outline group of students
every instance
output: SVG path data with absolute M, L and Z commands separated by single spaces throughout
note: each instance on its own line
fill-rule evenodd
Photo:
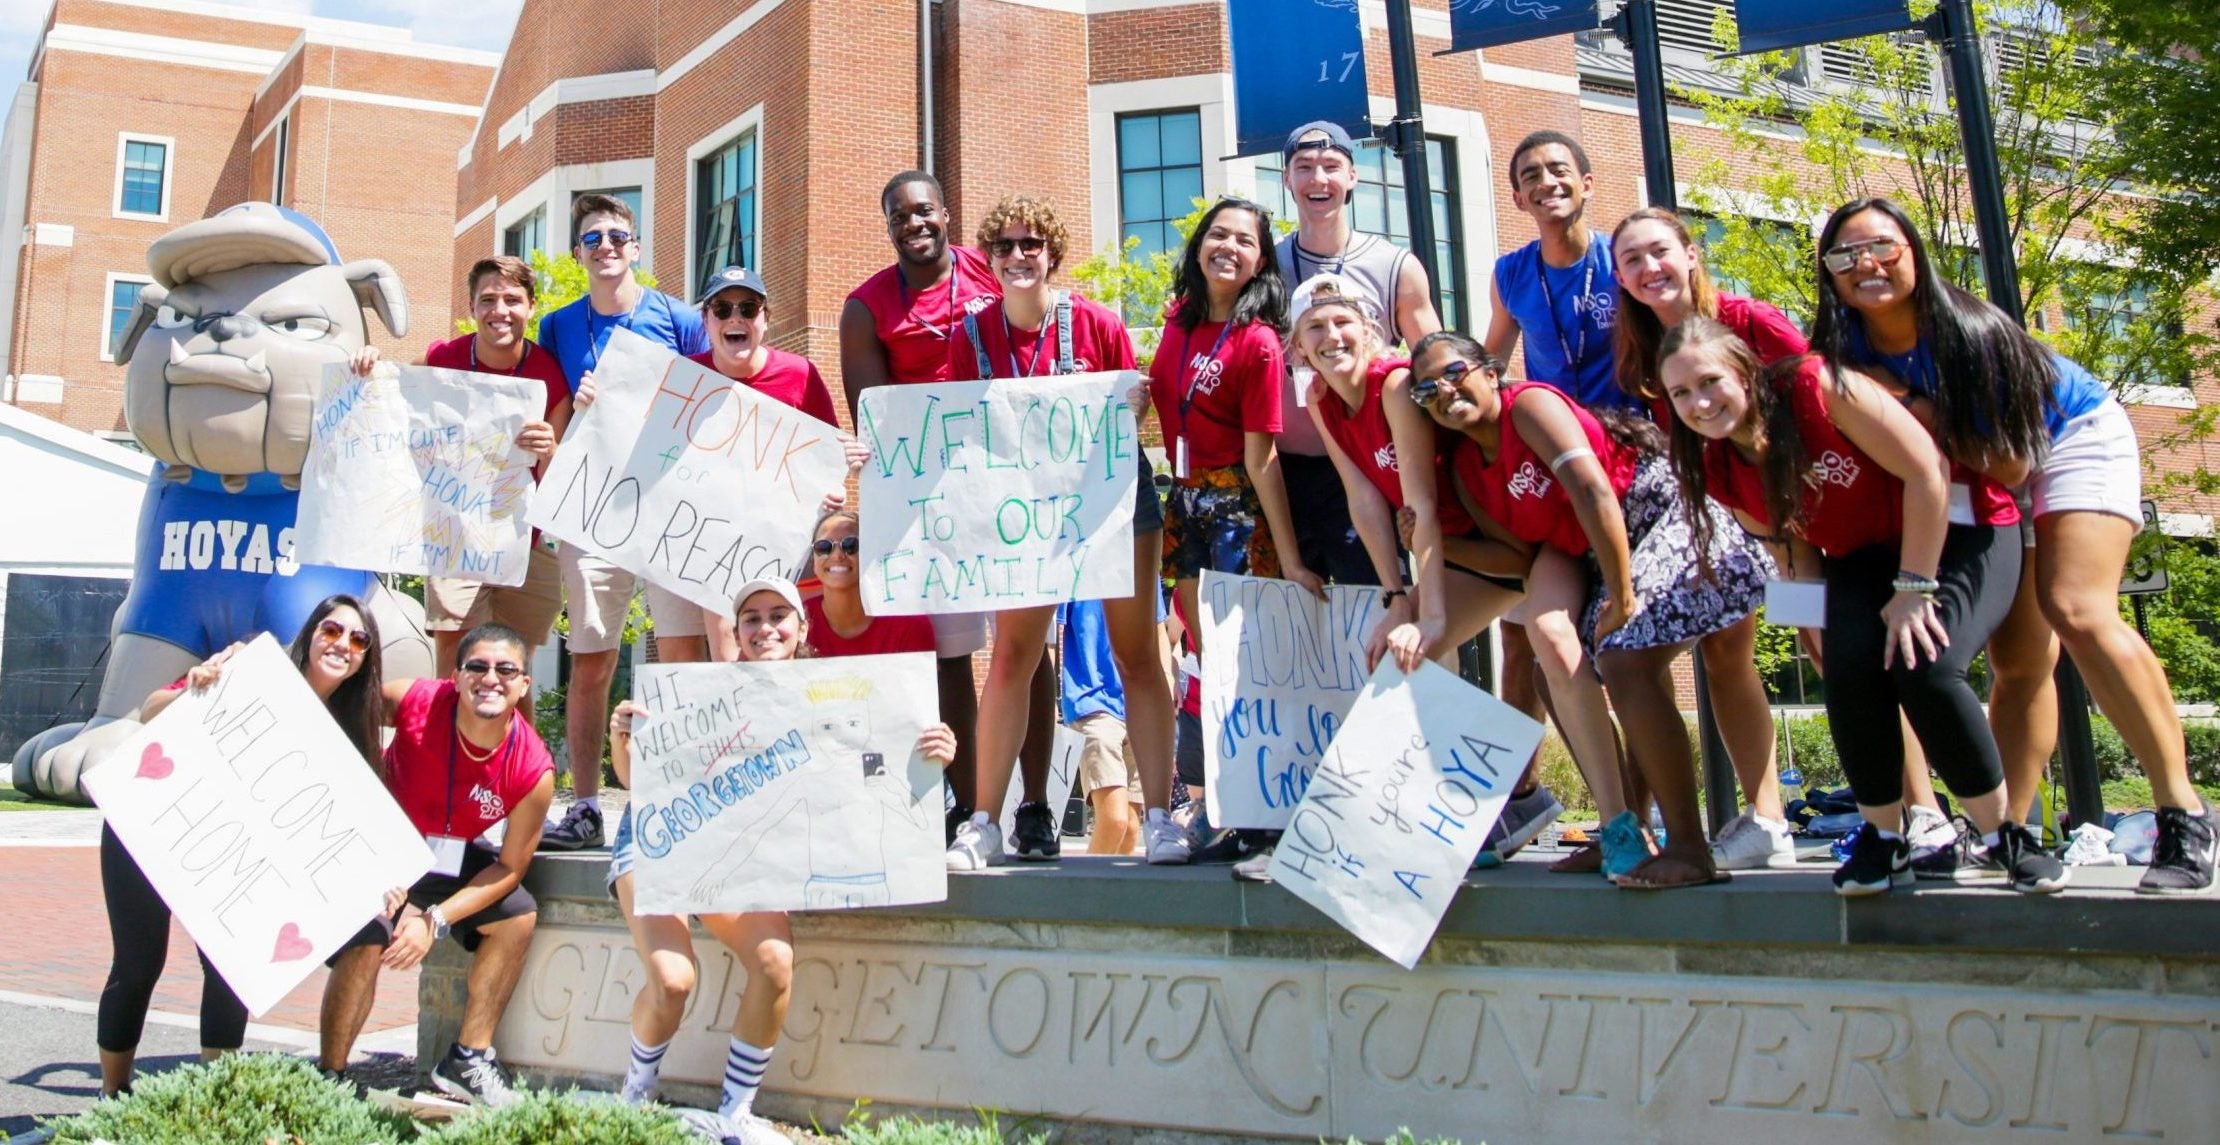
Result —
M 1498 259 L 1486 338 L 1442 330 L 1421 263 L 1350 223 L 1357 146 L 1338 125 L 1314 122 L 1289 135 L 1282 159 L 1297 226 L 1283 238 L 1263 205 L 1230 195 L 1207 207 L 1179 255 L 1157 351 L 1128 403 L 1158 419 L 1171 479 L 1163 497 L 1146 457 L 1135 492 L 1132 591 L 1085 615 L 1121 690 L 1125 748 L 1138 781 L 1138 847 L 1150 864 L 1237 857 L 1237 877 L 1266 878 L 1270 837 L 1208 830 L 1195 684 L 1176 702 L 1158 637 L 1164 583 L 1199 653 L 1197 590 L 1203 571 L 1381 587 L 1385 611 L 1367 651 L 1412 670 L 1500 622 L 1505 700 L 1557 725 L 1608 827 L 1553 867 L 1641 888 L 1688 887 L 1795 860 L 1774 765 L 1772 716 L 1753 656 L 1758 605 L 1797 623 L 1826 679 L 1830 729 L 1866 824 L 1832 881 L 1843 894 L 1874 894 L 1919 878 L 2002 878 L 2019 891 L 2057 891 L 2068 873 L 2023 825 L 2053 745 L 2057 699 L 2049 681 L 2062 641 L 2152 782 L 2160 833 L 2142 891 L 2199 894 L 2212 886 L 2216 834 L 2187 774 L 2180 722 L 2158 660 L 2118 615 L 2113 596 L 2139 519 L 2137 442 L 2124 410 L 2094 378 L 1940 275 L 1917 226 L 1887 199 L 1859 199 L 1836 210 L 1816 240 L 1820 303 L 1809 337 L 1769 304 L 1717 290 L 1684 221 L 1662 208 L 1634 211 L 1606 236 L 1585 222 L 1592 169 L 1578 141 L 1547 130 L 1522 139 L 1507 164 L 1513 202 L 1537 222 L 1538 240 Z M 295 660 L 427 836 L 469 841 L 501 817 L 511 824 L 497 849 L 464 843 L 458 866 L 426 876 L 337 958 L 325 1004 L 325 1067 L 342 1071 L 381 966 L 410 966 L 451 926 L 474 954 L 463 1034 L 432 1077 L 460 1097 L 505 1100 L 490 1037 L 520 970 L 535 907 L 520 880 L 533 850 L 599 846 L 602 737 L 625 781 L 636 705 L 608 706 L 633 575 L 588 553 L 537 546 L 523 587 L 432 582 L 426 612 L 451 680 L 379 683 L 374 625 L 359 603 L 334 597 L 294 642 Z M 967 616 L 871 617 L 862 606 L 857 514 L 829 489 L 806 562 L 817 594 L 780 579 L 750 582 L 727 614 L 647 587 L 658 660 L 667 662 L 934 651 L 942 719 L 916 747 L 948 770 L 948 866 L 962 870 L 1060 855 L 1047 777 L 1059 691 L 1046 606 Z M 840 317 L 840 364 L 849 407 L 872 386 L 1133 369 L 1135 344 L 1118 312 L 1054 285 L 1069 235 L 1049 202 L 1006 196 L 978 221 L 975 248 L 951 242 L 940 184 L 912 170 L 889 180 L 879 202 L 896 260 L 851 293 Z M 537 283 L 518 259 L 483 259 L 466 278 L 477 332 L 431 347 L 429 363 L 542 379 L 549 405 L 517 442 L 544 460 L 593 392 L 592 368 L 619 326 L 831 423 L 833 396 L 811 361 L 769 345 L 770 292 L 752 269 L 712 275 L 695 306 L 637 284 L 638 230 L 625 202 L 587 194 L 571 217 L 590 291 L 525 335 Z M 777 1138 L 750 1110 L 787 1005 L 793 950 L 784 915 L 704 916 L 750 973 L 710 1136 L 752 1142 Z M 609 879 L 649 973 L 634 1003 L 627 1099 L 646 1099 L 696 974 L 685 922 L 630 909 L 630 820 L 616 828 Z M 102 852 L 118 954 L 100 1016 L 105 1088 L 124 1086 L 162 945 L 143 940 L 160 904 L 111 834 Z M 1671 664 L 1696 647 L 1748 809 L 1707 839 Z M 529 691 L 528 656 L 568 606 L 566 728 L 575 803 L 549 826 L 553 761 L 517 706 Z M 1486 848 L 1500 858 L 1537 837 L 1562 808 L 1527 768 Z M 204 1001 L 203 1047 L 236 1048 L 244 1018 L 211 970 Z M 1994 683 L 1986 713 L 1965 673 L 1986 647 Z M 1014 779 L 1022 790 L 1008 845 L 995 819 Z M 1930 762 L 1964 813 L 1955 825 L 1939 811 Z M 1653 802 L 1666 827 L 1660 848 L 1640 825 Z M 1193 794 L 1195 815 L 1170 814 L 1177 783 Z M 1523 341 L 1526 378 L 1508 378 L 1505 359 Z M 982 693 L 970 664 L 991 652 Z M 379 724 L 398 728 L 380 763 Z M 455 802 L 476 781 L 494 797 Z

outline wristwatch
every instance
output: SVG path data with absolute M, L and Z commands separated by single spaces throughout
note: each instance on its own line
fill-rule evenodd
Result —
M 1381 602 L 1383 606 L 1392 604 L 1398 597 L 1407 597 L 1409 593 L 1408 587 L 1400 587 L 1383 591 L 1381 598 Z
M 1939 581 L 1931 577 L 1924 577 L 1901 569 L 1892 583 L 1893 590 L 1902 593 L 1911 593 L 1931 597 L 1940 589 Z
M 430 923 L 432 927 L 432 937 L 435 942 L 447 937 L 451 929 L 449 922 L 445 916 L 441 905 L 436 904 L 424 911 L 424 916 Z

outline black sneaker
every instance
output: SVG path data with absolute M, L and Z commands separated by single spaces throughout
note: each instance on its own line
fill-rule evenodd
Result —
M 1060 838 L 1053 813 L 1044 802 L 1023 802 L 1017 808 L 1014 817 L 1013 841 L 1016 858 L 1022 861 L 1052 861 L 1060 858 Z
M 344 1070 L 334 1070 L 318 1066 L 318 1073 L 326 1081 L 346 1087 L 357 1100 L 365 1100 L 368 1095 L 368 1086 L 363 1082 L 349 1078 Z
M 2137 887 L 2138 893 L 2160 895 L 2194 895 L 2208 893 L 2214 885 L 2216 851 L 2220 851 L 2220 846 L 2209 810 L 2201 816 L 2179 808 L 2158 808 L 2156 815 L 2158 829 L 2150 865 Z
M 573 802 L 561 821 L 543 831 L 537 850 L 543 852 L 561 852 L 603 847 L 604 843 L 604 823 L 602 814 L 595 805 L 582 802 Z
M 1197 865 L 1240 864 L 1262 853 L 1268 853 L 1279 837 L 1279 832 L 1248 829 L 1224 829 L 1195 851 L 1192 862 Z
M 1988 864 L 2007 878 L 2012 889 L 2021 893 L 2040 894 L 2056 893 L 2070 881 L 2070 871 L 2058 858 L 2045 850 L 2029 831 L 2019 823 L 2007 822 L 1999 827 L 1997 844 L 1987 849 L 1986 856 Z
M 945 817 L 945 835 L 944 848 L 953 846 L 959 829 L 971 819 L 972 809 L 959 803 L 949 808 Z
M 1847 897 L 1873 895 L 1885 892 L 1895 886 L 1910 885 L 1914 879 L 1909 867 L 1909 843 L 1901 837 L 1885 839 L 1868 824 L 1859 829 L 1848 858 L 1832 876 L 1836 893 Z
M 496 1062 L 492 1048 L 474 1052 L 466 1051 L 458 1044 L 451 1044 L 449 1050 L 432 1072 L 431 1081 L 436 1089 L 463 1102 L 492 1108 L 502 1108 L 516 1103 L 520 1098 Z
M 1956 831 L 1951 841 L 1928 850 L 1908 862 L 1916 879 L 1961 882 L 1990 880 L 2000 877 L 2001 871 L 1988 861 L 1988 852 L 1971 824 L 1961 819 L 1954 823 Z

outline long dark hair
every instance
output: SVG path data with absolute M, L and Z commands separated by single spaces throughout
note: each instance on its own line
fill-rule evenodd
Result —
M 1863 322 L 1838 293 L 1823 260 L 1845 223 L 1859 214 L 1874 210 L 1893 220 L 1906 237 L 1917 277 L 1910 304 L 1916 311 L 1920 341 L 1929 347 L 1937 377 L 1931 379 L 1939 437 L 1946 453 L 1959 460 L 1999 448 L 2018 458 L 2040 462 L 2050 441 L 2044 415 L 2055 405 L 2056 367 L 2050 351 L 1996 307 L 1951 283 L 1938 269 L 1922 233 L 1900 206 L 1886 198 L 1861 198 L 1842 205 L 1830 216 L 1817 239 L 1817 275 L 1821 291 L 1811 337 L 1812 349 L 1824 357 L 1831 369 L 1854 364 L 1849 357 L 1850 328 Z M 1844 386 L 1838 372 L 1834 382 L 1839 392 Z
M 1710 316 L 1693 315 L 1665 333 L 1657 349 L 1657 366 L 1681 351 L 1716 347 L 1744 386 L 1750 405 L 1744 416 L 1752 422 L 1767 510 L 1774 536 L 1785 539 L 1800 524 L 1804 487 L 1815 480 L 1784 383 L 1799 368 L 1802 358 L 1784 359 L 1768 368 L 1734 331 Z M 1693 531 L 1700 566 L 1707 577 L 1713 533 L 1711 515 L 1704 510 L 1707 487 L 1705 453 L 1710 441 L 1686 425 L 1676 412 L 1670 419 L 1670 458 Z
M 1235 301 L 1228 325 L 1237 326 L 1260 320 L 1277 330 L 1285 326 L 1286 289 L 1280 273 L 1270 211 L 1253 201 L 1230 196 L 1222 198 L 1204 213 L 1184 246 L 1172 289 L 1171 320 L 1188 334 L 1208 319 L 1209 289 L 1200 261 L 1200 247 L 1217 216 L 1228 208 L 1250 211 L 1256 220 L 1260 260 L 1256 275 L 1244 286 Z
M 364 603 L 352 594 L 331 594 L 316 605 L 291 643 L 289 653 L 291 660 L 305 675 L 316 632 L 321 622 L 339 607 L 352 608 L 360 618 L 369 642 L 359 669 L 339 685 L 326 702 L 326 709 L 375 774 L 384 779 L 381 737 L 384 718 L 382 683 L 382 642 L 375 617 Z
M 1618 284 L 1614 342 L 1614 375 L 1618 388 L 1628 396 L 1647 401 L 1663 395 L 1656 368 L 1662 357 L 1657 351 L 1666 330 L 1656 312 Z M 1660 207 L 1645 207 L 1628 214 L 1611 234 L 1614 254 L 1618 251 L 1621 237 L 1628 227 L 1642 221 L 1657 221 L 1667 226 L 1684 246 L 1698 253 L 1689 270 L 1688 289 L 1693 314 L 1715 319 L 1718 312 L 1718 293 L 1685 221 L 1673 211 Z

